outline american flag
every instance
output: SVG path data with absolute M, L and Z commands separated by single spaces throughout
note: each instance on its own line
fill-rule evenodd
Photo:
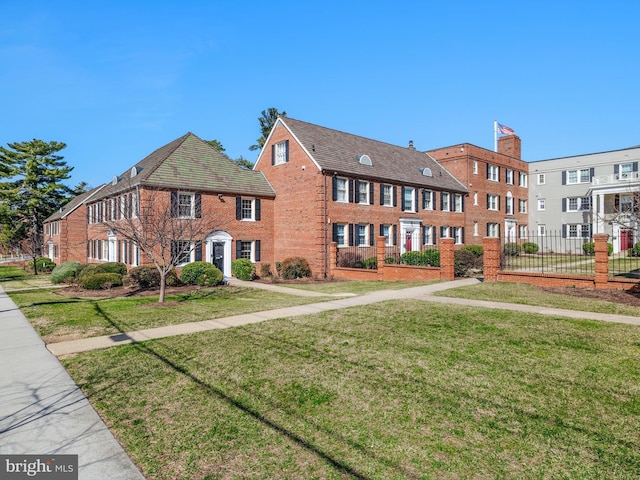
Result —
M 498 133 L 508 135 L 515 135 L 515 131 L 511 128 L 505 125 L 499 123 L 497 124 L 498 132 Z

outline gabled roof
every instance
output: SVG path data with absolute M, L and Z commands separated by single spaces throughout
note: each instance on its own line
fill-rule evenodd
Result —
M 102 189 L 106 186 L 104 184 L 83 193 L 73 198 L 61 208 L 45 220 L 45 224 L 47 222 L 59 220 L 64 218 L 70 214 L 76 209 L 88 201 Z
M 288 129 L 322 171 L 329 174 L 336 173 L 360 178 L 434 189 L 459 192 L 468 192 L 467 188 L 434 159 L 426 153 L 410 148 L 397 146 L 371 139 L 319 126 L 287 117 L 280 117 L 274 127 L 280 123 Z M 370 161 L 359 161 L 363 155 L 369 156 Z
M 158 149 L 117 177 L 103 189 L 98 198 L 108 197 L 138 185 L 143 186 L 247 195 L 275 197 L 274 190 L 261 172 L 245 169 L 203 140 L 190 132 Z

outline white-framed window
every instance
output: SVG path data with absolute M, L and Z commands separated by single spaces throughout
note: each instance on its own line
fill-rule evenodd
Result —
M 172 241 L 172 254 L 176 259 L 176 265 L 183 265 L 195 261 L 195 246 L 192 242 L 182 241 Z
M 451 227 L 451 233 L 455 244 L 462 244 L 463 242 L 463 228 L 461 227 Z
M 509 193 L 506 198 L 505 205 L 505 213 L 508 215 L 513 215 L 514 213 L 514 199 Z
M 357 196 L 357 203 L 364 204 L 370 204 L 369 198 L 370 186 L 369 182 L 365 181 L 357 181 L 358 189 Z
M 385 245 L 388 246 L 393 246 L 392 227 L 391 225 L 384 224 L 382 225 L 381 226 L 381 233 L 385 238 Z
M 506 183 L 512 185 L 514 184 L 514 171 L 511 169 L 507 168 L 506 171 Z
M 528 186 L 528 175 L 520 172 L 519 175 L 519 186 L 525 188 L 529 187 Z
M 591 181 L 590 168 L 586 168 L 584 169 L 570 170 L 566 171 L 566 184 L 573 184 L 588 183 Z
M 423 226 L 423 244 L 426 245 L 434 245 L 436 240 L 435 235 L 435 230 L 434 226 L 430 225 L 427 225 Z
M 564 224 L 563 227 L 563 236 L 569 238 L 589 238 L 591 230 L 591 224 Z
M 241 197 L 241 214 L 240 219 L 246 221 L 255 221 L 255 198 L 249 198 Z
M 563 200 L 563 208 L 566 207 L 566 211 L 571 212 L 585 211 L 589 211 L 591 204 L 591 197 L 570 197 Z
M 540 211 L 545 211 L 546 205 L 546 199 L 542 198 L 540 199 L 538 199 L 537 206 L 537 210 Z
M 478 174 L 478 162 L 479 161 L 475 160 L 473 162 L 473 174 L 476 175 Z
M 454 194 L 453 197 L 453 211 L 458 212 L 462 212 L 463 210 L 463 199 L 462 194 Z
M 275 144 L 275 150 L 274 165 L 278 165 L 286 163 L 288 160 L 288 142 L 286 140 Z
M 567 211 L 578 211 L 579 201 L 579 199 L 577 198 L 569 198 L 568 201 L 567 207 Z
M 591 197 L 582 197 L 580 200 L 580 210 L 583 211 L 587 211 L 591 209 Z
M 349 183 L 347 178 L 337 177 L 335 182 L 336 188 L 336 201 L 341 202 L 348 202 L 349 197 L 348 192 Z
M 339 247 L 343 247 L 348 245 L 347 230 L 347 224 L 338 223 L 334 225 L 334 239 Z
M 434 210 L 435 206 L 435 192 L 430 190 L 424 190 L 423 193 L 423 209 L 426 210 Z
M 538 224 L 537 228 L 538 234 L 538 236 L 546 236 L 546 225 L 542 224 Z
M 499 236 L 499 224 L 495 223 L 487 223 L 487 236 L 490 237 L 494 237 L 494 238 Z
M 579 236 L 578 225 L 574 224 L 570 224 L 569 226 L 568 224 L 568 237 L 571 238 L 578 238 Z
M 356 226 L 357 230 L 357 236 L 356 240 L 358 246 L 369 246 L 369 242 L 368 240 L 369 238 L 368 233 L 369 225 L 367 224 L 359 224 Z
M 537 176 L 537 184 L 540 185 L 544 185 L 546 182 L 546 175 L 543 173 L 539 173 Z
M 489 210 L 498 211 L 499 209 L 499 196 L 494 194 L 487 194 L 487 209 Z
M 381 184 L 383 205 L 386 206 L 393 206 L 393 185 L 384 184 L 382 186 Z
M 195 218 L 195 196 L 193 193 L 177 192 L 177 214 L 179 218 Z
M 520 198 L 519 200 L 518 198 L 518 213 L 527 213 L 527 202 L 524 198 Z
M 634 164 L 632 163 L 623 163 L 625 164 L 620 164 L 618 171 L 619 171 L 618 175 L 618 179 L 627 179 L 632 177 L 633 173 Z
M 633 195 L 625 194 L 619 196 L 619 212 L 623 212 L 626 213 L 631 212 L 633 211 L 634 203 L 634 199 Z
M 487 166 L 487 179 L 493 181 L 499 181 L 499 167 L 495 165 L 489 164 Z
M 528 238 L 527 225 L 518 225 L 518 238 L 523 239 L 524 239 Z
M 442 192 L 441 197 L 441 210 L 444 211 L 450 211 L 450 194 L 446 192 Z
M 416 212 L 415 196 L 416 189 L 412 187 L 403 187 L 403 194 L 402 203 L 403 207 L 402 210 L 406 212 Z
M 441 226 L 440 229 L 440 237 L 443 238 L 449 238 L 450 236 L 450 227 L 446 226 Z
M 244 258 L 248 259 L 252 262 L 255 262 L 256 242 L 254 241 L 239 241 L 240 245 L 238 249 L 238 258 Z
M 478 192 L 476 191 L 474 191 L 473 198 L 473 203 L 476 207 L 478 204 Z

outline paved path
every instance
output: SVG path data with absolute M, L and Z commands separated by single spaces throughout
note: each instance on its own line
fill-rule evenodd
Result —
M 78 454 L 80 464 L 79 479 L 84 480 L 104 479 L 121 480 L 144 479 L 54 355 L 62 355 L 157 338 L 256 323 L 264 320 L 310 314 L 398 299 L 412 299 L 482 308 L 504 309 L 572 318 L 591 319 L 640 325 L 640 318 L 617 315 L 599 314 L 542 307 L 440 297 L 432 295 L 437 291 L 477 283 L 478 279 L 464 279 L 455 281 L 395 290 L 383 290 L 355 296 L 341 296 L 335 300 L 223 318 L 117 334 L 45 345 L 11 299 L 0 289 L 0 363 L 2 367 L 0 379 L 0 454 Z M 305 296 L 327 296 L 324 294 L 280 286 L 243 282 L 233 279 L 234 285 L 245 285 Z
M 111 479 L 116 480 L 128 480 L 145 479 L 133 463 L 55 356 L 46 349 L 44 343 L 15 304 L 0 288 L 0 454 L 38 455 L 77 454 L 79 462 L 79 480 Z

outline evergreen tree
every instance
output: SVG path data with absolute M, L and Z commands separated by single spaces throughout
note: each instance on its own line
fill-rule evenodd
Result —
M 252 151 L 261 149 L 264 145 L 269 135 L 272 128 L 279 116 L 286 116 L 286 111 L 279 112 L 277 108 L 272 107 L 267 110 L 263 110 L 261 113 L 261 117 L 258 118 L 260 125 L 261 132 L 261 136 L 257 140 L 257 144 L 251 145 L 248 149 Z
M 8 143 L 8 148 L 0 147 L 0 220 L 2 224 L 2 234 L 0 238 L 6 248 L 25 248 L 34 261 L 34 268 L 37 275 L 36 259 L 42 255 L 43 245 L 43 222 L 66 202 L 70 197 L 86 187 L 81 184 L 73 190 L 61 182 L 70 178 L 73 167 L 69 167 L 58 152 L 67 146 L 61 142 L 45 142 L 38 139 L 25 142 Z

